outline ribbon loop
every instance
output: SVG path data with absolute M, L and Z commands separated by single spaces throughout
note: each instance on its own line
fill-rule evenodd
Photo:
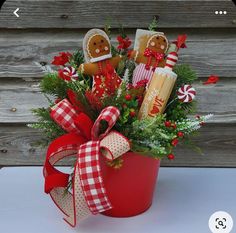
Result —
M 118 108 L 111 106 L 109 106 L 102 110 L 100 114 L 94 124 L 92 128 L 91 133 L 92 140 L 100 140 L 105 136 L 106 136 L 111 129 L 115 124 L 118 118 L 119 118 L 120 112 Z M 101 126 L 101 123 L 103 120 L 107 122 L 108 124 L 108 126 L 105 132 L 105 133 L 99 135 L 99 131 Z
M 53 120 L 57 123 L 66 131 L 70 133 L 80 133 L 80 130 L 76 127 L 75 123 L 74 123 L 77 116 L 77 114 L 73 106 L 67 99 L 64 99 L 51 108 L 51 112 L 50 115 Z
M 91 129 L 93 125 L 93 122 L 86 114 L 82 113 L 77 113 L 74 107 L 67 99 L 64 99 L 51 108 L 51 112 L 50 115 L 52 119 L 66 131 L 70 133 L 75 133 L 79 135 L 81 135 L 82 134 L 88 141 L 91 137 Z
M 130 150 L 130 144 L 128 140 L 123 135 L 118 132 L 114 131 L 112 131 L 105 137 L 101 140 L 100 145 L 100 151 L 102 154 L 102 155 L 106 157 L 106 159 L 110 160 L 110 161 L 115 159 L 119 157 L 121 155 L 125 153 Z

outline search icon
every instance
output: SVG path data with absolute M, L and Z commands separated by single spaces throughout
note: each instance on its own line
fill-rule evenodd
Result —
M 224 226 L 223 221 L 218 221 L 218 225 L 223 227 Z
M 210 229 L 212 233 L 229 233 L 232 231 L 233 227 L 233 220 L 231 216 L 227 212 L 223 211 L 218 211 L 214 213 L 213 213 L 209 219 L 209 220 L 208 224 Z

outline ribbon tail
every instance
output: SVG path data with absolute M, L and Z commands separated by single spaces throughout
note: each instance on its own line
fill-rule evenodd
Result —
M 91 212 L 94 214 L 96 214 L 112 208 L 111 204 L 107 196 L 102 177 L 100 164 L 99 160 L 100 152 L 99 154 L 100 142 L 98 141 L 90 141 L 82 145 L 81 144 L 78 154 L 78 158 L 79 176 L 85 199 Z
M 64 219 L 67 223 L 73 227 L 75 227 L 77 221 L 79 222 L 88 217 L 91 213 L 86 202 L 80 182 L 78 167 L 78 162 L 76 162 L 74 170 L 73 189 L 72 187 L 73 193 L 69 195 L 71 195 L 70 200 L 68 207 L 69 212 L 67 216 L 64 217 Z
M 78 177 L 78 172 L 76 172 L 73 180 L 73 184 L 72 193 L 66 190 L 68 182 L 69 175 L 61 172 L 54 167 L 55 163 L 56 163 L 64 158 L 69 156 L 73 156 L 77 155 L 79 145 L 85 142 L 85 140 L 83 137 L 76 134 L 71 133 L 62 136 L 53 141 L 49 146 L 45 163 L 43 171 L 45 179 L 45 192 L 50 194 L 51 197 L 56 206 L 62 211 L 65 216 L 64 219 L 67 223 L 73 227 L 76 225 L 77 209 L 82 205 L 83 207 L 86 203 L 83 198 L 83 195 L 79 195 L 82 191 L 81 190 L 80 184 L 77 183 Z

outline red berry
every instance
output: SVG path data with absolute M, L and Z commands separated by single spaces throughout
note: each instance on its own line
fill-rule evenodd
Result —
M 178 144 L 178 140 L 179 139 L 175 138 L 171 141 L 171 145 L 174 146 L 176 146 Z
M 127 104 L 124 103 L 122 106 L 123 108 L 127 108 Z
M 167 127 L 171 127 L 171 121 L 165 121 L 165 126 Z
M 131 117 L 135 117 L 136 115 L 136 113 L 134 109 L 131 109 L 129 114 Z
M 181 138 L 184 136 L 184 133 L 180 131 L 181 132 L 177 132 L 177 136 Z
M 128 95 L 125 95 L 125 99 L 128 101 L 129 101 L 133 98 L 132 97 L 130 94 L 126 94 Z
M 61 101 L 61 100 L 62 99 L 58 98 L 54 101 L 56 105 L 58 103 Z
M 176 128 L 177 127 L 175 123 L 174 123 L 171 125 L 175 130 Z
M 127 86 L 128 91 L 129 90 L 133 88 L 133 86 L 130 82 Z
M 176 157 L 172 154 L 170 154 L 167 156 L 169 160 L 172 160 Z

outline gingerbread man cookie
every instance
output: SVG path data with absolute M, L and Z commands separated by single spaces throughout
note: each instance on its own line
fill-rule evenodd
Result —
M 116 89 L 119 87 L 122 81 L 116 72 L 115 69 L 118 65 L 121 59 L 121 56 L 112 57 L 111 50 L 111 46 L 109 38 L 105 32 L 99 29 L 92 29 L 87 32 L 84 38 L 83 43 L 83 47 L 84 55 L 86 63 L 80 65 L 79 69 L 82 73 L 93 76 L 93 86 L 92 90 L 95 96 L 103 98 L 107 95 L 107 96 L 114 94 Z
M 154 72 L 157 67 L 164 67 L 165 65 L 165 53 L 167 52 L 169 45 L 168 41 L 164 33 L 160 32 L 155 32 L 139 29 L 137 29 L 136 33 L 134 49 L 130 54 L 130 58 L 132 59 L 138 64 L 135 69 L 133 74 L 133 78 L 132 82 L 134 86 L 140 81 L 146 79 L 149 81 L 153 75 Z

